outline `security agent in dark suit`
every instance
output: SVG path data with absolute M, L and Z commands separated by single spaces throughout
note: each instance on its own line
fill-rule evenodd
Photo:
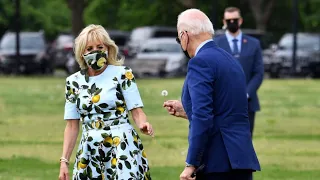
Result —
M 241 32 L 240 27 L 243 21 L 240 10 L 235 7 L 229 7 L 225 9 L 223 22 L 226 29 L 226 34 L 215 37 L 214 40 L 218 46 L 230 53 L 238 60 L 242 67 L 246 77 L 247 89 L 248 106 L 250 126 L 251 135 L 253 135 L 254 124 L 255 118 L 255 113 L 260 110 L 260 106 L 257 91 L 262 83 L 263 79 L 264 71 L 261 49 L 259 40 L 244 34 Z

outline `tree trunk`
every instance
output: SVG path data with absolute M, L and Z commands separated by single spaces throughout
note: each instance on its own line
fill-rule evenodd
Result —
M 250 8 L 252 10 L 255 20 L 257 29 L 262 31 L 266 31 L 268 21 L 270 17 L 274 3 L 274 0 L 249 0 Z M 263 8 L 264 7 L 266 8 Z
M 67 0 L 68 6 L 69 8 L 72 12 L 72 34 L 75 36 L 77 36 L 84 27 L 85 26 L 83 17 L 85 6 L 86 8 L 86 4 L 85 0 Z

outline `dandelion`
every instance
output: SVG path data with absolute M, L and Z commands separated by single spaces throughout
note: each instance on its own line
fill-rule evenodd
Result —
M 163 90 L 161 93 L 162 96 L 167 96 L 168 95 L 168 91 L 167 90 Z

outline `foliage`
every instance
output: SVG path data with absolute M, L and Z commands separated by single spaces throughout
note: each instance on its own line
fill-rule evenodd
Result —
M 186 1 L 176 0 L 120 0 L 116 1 L 112 0 L 92 0 L 85 1 L 87 5 L 85 9 L 83 17 L 80 16 L 78 20 L 84 19 L 85 24 L 100 24 L 109 29 L 131 30 L 137 26 L 158 25 L 175 26 L 177 17 L 179 13 L 187 8 L 187 5 L 194 4 L 198 8 L 204 11 L 211 18 L 213 22 L 217 22 L 215 29 L 222 27 L 223 10 L 228 6 L 235 6 L 241 8 L 244 20 L 243 28 L 255 28 L 256 24 L 254 15 L 251 10 L 249 4 L 249 0 L 242 1 L 230 0 L 224 0 L 216 1 L 214 5 L 211 0 L 203 0 L 199 1 L 191 0 Z M 37 31 L 41 29 L 45 32 L 49 40 L 52 40 L 56 35 L 62 31 L 71 31 L 73 22 L 71 20 L 72 9 L 69 9 L 66 0 L 20 0 L 21 4 L 21 15 L 22 29 Z M 284 32 L 292 31 L 292 1 L 275 1 L 269 21 L 267 21 L 267 30 L 275 33 L 277 37 L 281 36 Z M 299 31 L 318 31 L 320 15 L 320 0 L 307 0 L 305 1 L 299 1 L 299 11 L 300 15 L 299 22 Z M 0 0 L 0 36 L 8 29 L 14 30 L 15 23 L 15 16 L 14 18 L 15 9 L 13 0 Z M 269 2 L 265 0 L 262 2 Z
M 20 0 L 21 16 L 21 26 L 22 30 L 29 31 L 35 31 L 44 30 L 48 38 L 51 39 L 55 37 L 58 32 L 65 31 L 69 29 L 71 25 L 70 20 L 70 11 L 65 4 L 64 0 L 50 0 L 46 1 L 38 0 Z M 14 17 L 15 10 L 14 1 L 10 0 L 2 0 L 3 8 L 4 8 L 2 12 L 8 16 L 0 16 L 0 28 L 3 27 L 9 30 L 14 30 L 15 24 Z
M 300 3 L 299 10 L 301 16 L 302 22 L 306 30 L 311 31 L 319 32 L 320 20 L 319 22 L 320 16 L 320 0 L 311 0 L 307 1 L 302 1 L 304 2 Z

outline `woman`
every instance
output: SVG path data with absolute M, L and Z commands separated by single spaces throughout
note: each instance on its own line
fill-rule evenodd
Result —
M 62 180 L 68 179 L 68 166 L 70 157 L 76 142 L 79 130 L 79 120 L 82 121 L 82 135 L 76 156 L 73 174 L 73 180 L 92 179 L 151 179 L 146 154 L 138 134 L 130 124 L 128 111 L 131 111 L 132 117 L 141 132 L 148 135 L 153 136 L 153 130 L 151 124 L 147 122 L 146 116 L 142 109 L 143 104 L 131 69 L 122 65 L 123 61 L 117 59 L 118 48 L 114 42 L 103 27 L 99 25 L 90 25 L 83 29 L 83 30 L 75 40 L 75 55 L 81 71 L 69 76 L 66 80 L 66 98 L 64 119 L 67 123 L 64 134 L 63 153 L 60 159 L 60 170 L 59 179 Z

